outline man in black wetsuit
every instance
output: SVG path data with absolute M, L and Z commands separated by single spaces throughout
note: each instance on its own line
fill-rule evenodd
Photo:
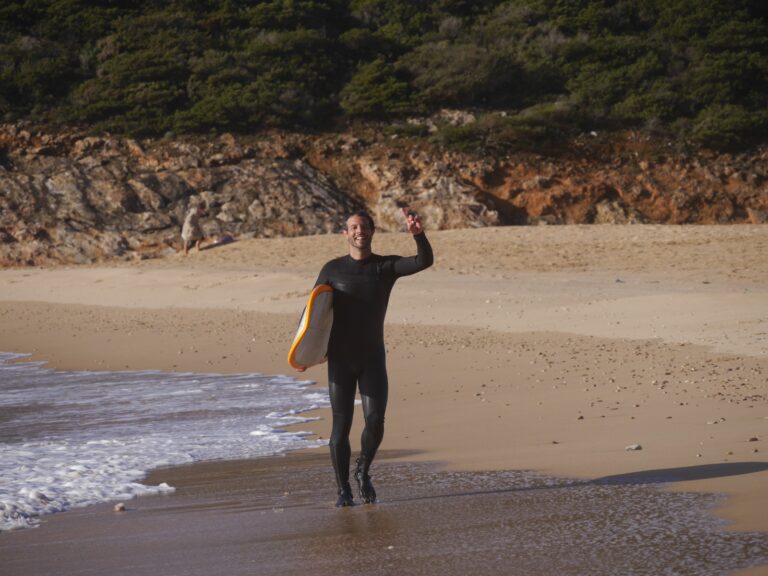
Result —
M 333 306 L 334 318 L 328 348 L 328 380 L 333 419 L 330 448 L 339 494 L 336 506 L 353 506 L 353 496 L 349 481 L 351 450 L 349 438 L 353 417 L 355 393 L 358 386 L 362 400 L 365 424 L 361 439 L 361 450 L 354 475 L 362 502 L 373 503 L 377 498 L 368 473 L 384 433 L 384 421 L 388 392 L 383 326 L 390 293 L 397 278 L 413 274 L 429 267 L 433 262 L 432 249 L 424 233 L 420 216 L 403 208 L 407 228 L 416 241 L 417 255 L 409 257 L 376 255 L 372 253 L 371 244 L 375 229 L 373 219 L 365 212 L 355 213 L 347 219 L 344 233 L 349 245 L 349 255 L 329 261 L 320 272 L 316 284 L 329 284 L 333 289 Z

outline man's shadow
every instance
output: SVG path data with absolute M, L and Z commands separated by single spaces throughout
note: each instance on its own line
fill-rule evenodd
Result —
M 588 482 L 589 484 L 598 485 L 656 484 L 708 479 L 748 474 L 768 470 L 768 462 L 736 462 L 732 463 L 724 463 L 641 471 L 603 477 Z
M 476 490 L 392 499 L 387 502 L 399 502 L 486 495 L 494 495 L 507 494 L 540 490 L 559 490 L 592 486 L 619 486 L 660 484 L 734 476 L 749 474 L 768 470 L 768 462 L 736 462 L 732 463 L 711 464 L 686 467 L 648 470 L 608 476 L 590 480 L 566 482 L 550 485 L 537 485 L 513 488 L 500 488 L 488 490 Z

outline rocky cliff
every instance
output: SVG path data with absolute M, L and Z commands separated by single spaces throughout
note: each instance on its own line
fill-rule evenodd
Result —
M 338 230 L 345 213 L 363 207 L 373 214 L 380 230 L 400 230 L 399 207 L 408 203 L 422 213 L 429 229 L 506 225 L 580 223 L 763 223 L 768 213 L 768 148 L 737 155 L 707 153 L 679 154 L 636 134 L 607 137 L 588 134 L 550 155 L 530 153 L 483 159 L 442 150 L 419 141 L 383 137 L 370 130 L 335 135 L 263 134 L 239 137 L 231 135 L 136 140 L 76 133 L 50 133 L 22 125 L 0 125 L 0 264 L 92 263 L 101 260 L 155 257 L 178 250 L 180 227 L 191 200 L 204 199 L 209 207 L 203 226 L 208 238 L 290 236 L 329 233 Z

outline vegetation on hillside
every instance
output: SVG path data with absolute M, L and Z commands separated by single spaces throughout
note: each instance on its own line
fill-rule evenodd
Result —
M 201 132 L 214 130 L 251 131 L 267 127 L 327 129 L 353 119 L 378 120 L 404 132 L 419 133 L 419 127 L 405 122 L 408 117 L 423 117 L 445 107 L 472 111 L 478 121 L 464 126 L 442 126 L 434 137 L 445 144 L 503 149 L 555 140 L 584 130 L 643 129 L 709 148 L 730 149 L 765 141 L 768 130 L 768 9 L 762 0 L 46 0 L 5 0 L 0 7 L 0 119 L 86 124 L 96 129 L 134 135 Z

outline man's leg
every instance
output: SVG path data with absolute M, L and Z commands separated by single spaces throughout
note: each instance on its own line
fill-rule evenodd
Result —
M 328 366 L 329 391 L 332 413 L 332 430 L 329 444 L 331 457 L 339 492 L 339 500 L 336 506 L 345 506 L 353 504 L 349 479 L 349 471 L 351 455 L 349 436 L 352 424 L 354 411 L 354 401 L 356 386 L 356 376 L 348 367 L 339 362 L 329 361 Z
M 388 381 L 384 351 L 382 350 L 373 361 L 369 362 L 360 377 L 359 383 L 363 406 L 365 425 L 361 438 L 361 455 L 357 462 L 355 476 L 360 492 L 361 499 L 368 504 L 376 501 L 376 494 L 370 479 L 369 470 L 384 436 L 384 425 L 385 415 L 388 398 Z

